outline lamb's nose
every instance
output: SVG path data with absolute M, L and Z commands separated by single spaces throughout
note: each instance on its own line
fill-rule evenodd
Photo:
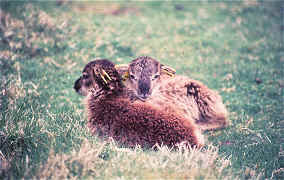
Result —
M 139 87 L 138 95 L 142 97 L 141 98 L 145 99 L 148 98 L 150 90 L 150 84 L 146 82 L 139 82 L 139 86 L 138 89 Z
M 139 96 L 143 99 L 147 99 L 149 96 L 149 94 L 142 94 Z

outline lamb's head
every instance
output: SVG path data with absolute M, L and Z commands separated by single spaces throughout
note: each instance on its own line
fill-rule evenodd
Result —
M 101 59 L 103 60 L 95 60 L 88 63 L 83 70 L 82 75 L 79 79 L 77 79 L 74 85 L 74 88 L 76 92 L 84 96 L 87 96 L 91 89 L 92 90 L 108 90 L 106 91 L 113 90 L 118 90 L 122 88 L 121 78 L 117 71 L 116 71 L 114 63 L 106 59 Z
M 129 83 L 128 87 L 130 88 L 139 99 L 144 101 L 152 94 L 153 88 L 160 81 L 161 65 L 158 61 L 152 58 L 145 56 L 141 56 L 143 57 L 139 57 L 131 62 L 128 69 Z

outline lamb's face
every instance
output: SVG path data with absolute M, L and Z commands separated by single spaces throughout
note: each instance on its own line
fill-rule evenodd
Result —
M 77 93 L 84 96 L 87 96 L 90 90 L 90 89 L 109 88 L 110 86 L 110 82 L 112 79 L 110 76 L 111 73 L 113 75 L 116 71 L 115 72 L 114 64 L 108 60 L 104 59 L 102 60 L 98 60 L 92 61 L 86 65 L 84 69 L 80 78 L 75 81 L 74 88 Z
M 131 62 L 129 65 L 129 67 L 128 71 L 129 75 L 130 87 L 138 98 L 144 101 L 152 94 L 153 88 L 159 81 L 160 80 L 161 64 L 157 61 L 149 57 L 148 57 L 142 56 L 144 57 L 139 57 Z

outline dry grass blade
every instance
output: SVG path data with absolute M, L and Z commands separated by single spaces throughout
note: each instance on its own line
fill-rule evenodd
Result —
M 193 179 L 197 178 L 214 179 L 222 177 L 226 169 L 230 167 L 230 158 L 221 158 L 218 154 L 218 148 L 211 145 L 204 149 L 198 149 L 194 148 L 188 149 L 182 143 L 176 151 L 165 146 L 156 146 L 157 151 L 150 151 L 146 153 L 139 147 L 132 149 L 127 149 L 119 147 L 112 140 L 110 143 L 92 144 L 86 140 L 83 143 L 80 149 L 69 154 L 57 154 L 51 152 L 46 163 L 42 165 L 37 176 L 39 178 L 49 178 L 54 179 L 91 177 L 102 178 L 110 177 L 115 178 L 131 179 L 135 178 L 142 179 L 161 179 L 167 178 L 173 179 L 180 178 Z M 227 174 L 226 178 L 231 178 Z

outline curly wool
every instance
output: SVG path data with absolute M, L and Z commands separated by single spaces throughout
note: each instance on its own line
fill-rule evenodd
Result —
M 88 122 L 88 126 L 93 134 L 97 134 L 101 137 L 111 137 L 122 144 L 129 147 L 135 147 L 137 144 L 147 148 L 152 147 L 156 144 L 172 147 L 180 143 L 185 142 L 190 146 L 202 147 L 204 143 L 204 139 L 199 128 L 192 123 L 194 121 L 189 121 L 174 111 L 170 112 L 171 111 L 163 112 L 160 108 L 148 103 L 138 101 L 132 102 L 128 99 L 121 96 L 109 95 L 98 99 L 91 94 L 87 97 Z
M 225 105 L 223 104 L 221 96 L 216 92 L 210 89 L 199 81 L 195 80 L 189 78 L 184 76 L 177 75 L 172 78 L 167 78 L 163 79 L 153 92 L 152 97 L 147 101 L 156 104 L 163 104 L 168 103 L 169 108 L 173 108 L 178 109 L 182 112 L 184 117 L 189 120 L 192 121 L 203 130 L 210 130 L 222 128 L 226 127 L 229 123 L 227 117 L 227 111 Z

